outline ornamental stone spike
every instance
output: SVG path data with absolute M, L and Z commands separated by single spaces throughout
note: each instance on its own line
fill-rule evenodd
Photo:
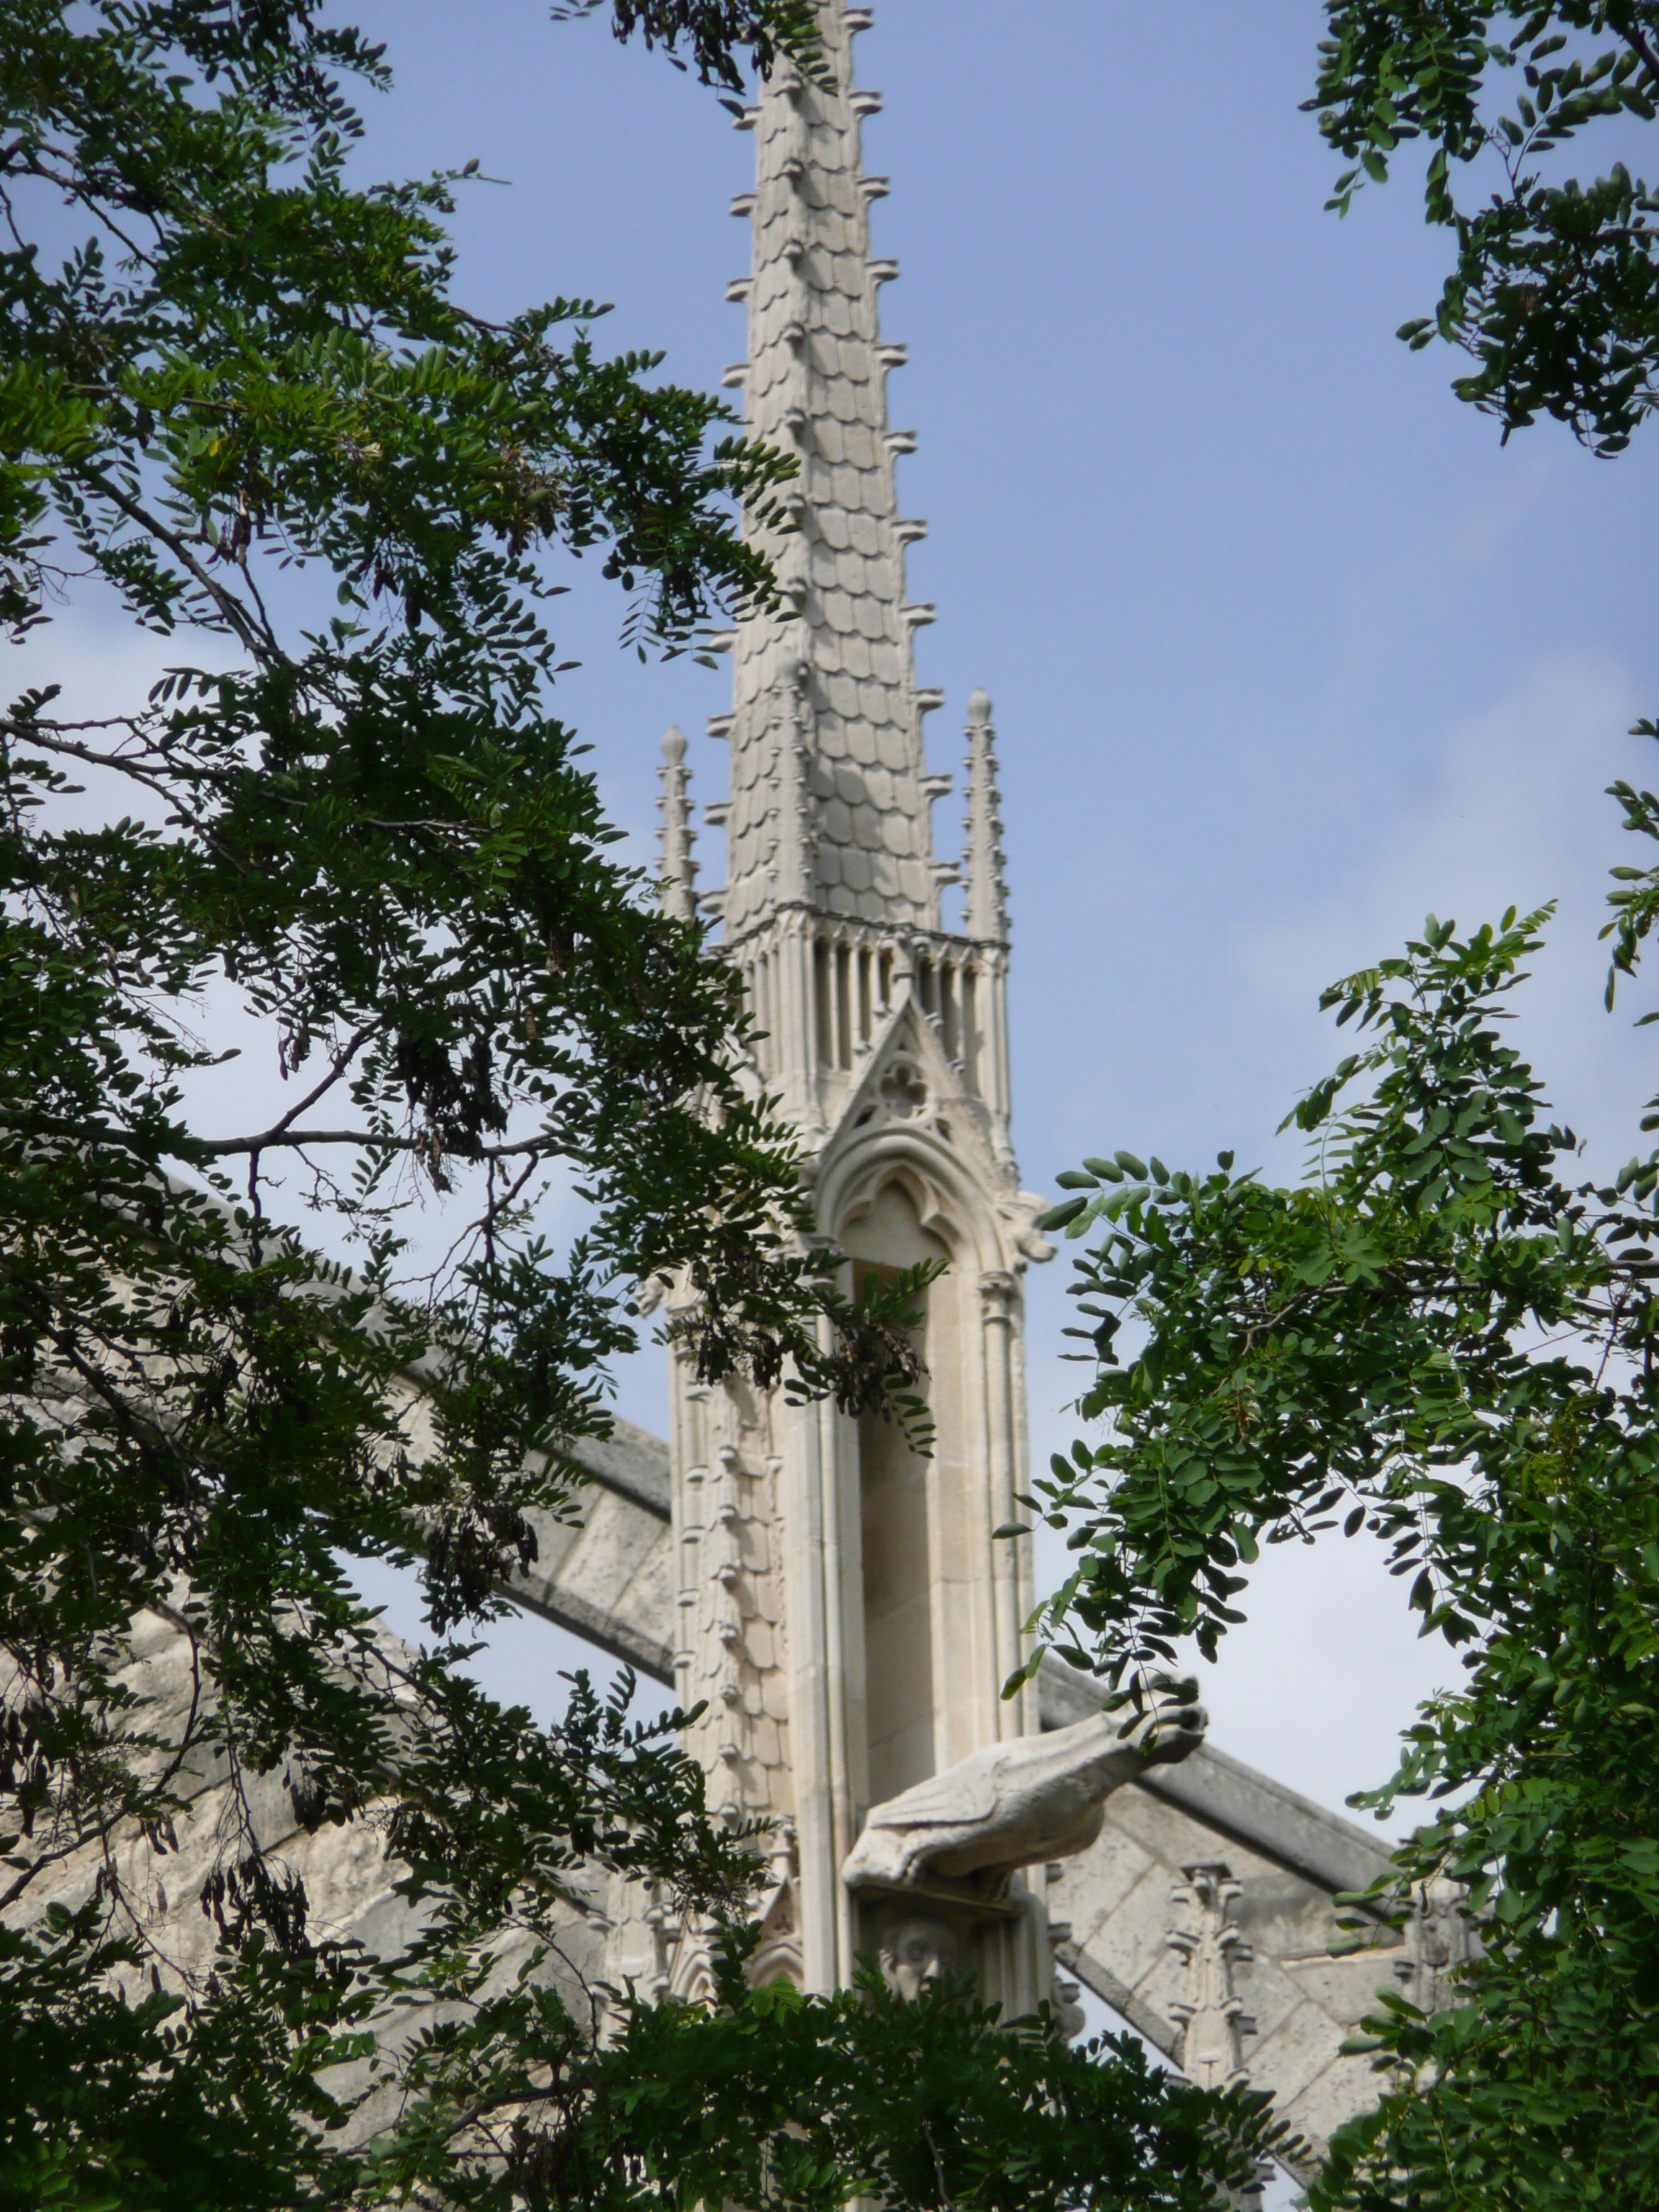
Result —
M 965 935 L 978 941 L 1007 944 L 1009 926 L 991 700 L 982 689 L 976 689 L 968 702 L 967 810 L 964 822 L 966 881 L 963 927 Z
M 811 765 L 810 667 L 805 661 L 796 663 L 783 704 L 783 714 L 778 732 L 775 776 L 777 839 L 774 882 L 776 902 L 782 906 L 806 906 L 813 902 L 815 878 L 815 824 L 810 781 Z
M 1182 1996 L 1167 2006 L 1170 2017 L 1182 2027 L 1180 2069 L 1188 2079 L 1211 2089 L 1225 2088 L 1249 2079 L 1242 2052 L 1243 2038 L 1255 2033 L 1256 2022 L 1244 2015 L 1243 2001 L 1234 1988 L 1234 1967 L 1252 1962 L 1253 1951 L 1231 1921 L 1232 1905 L 1243 1892 L 1224 1860 L 1195 1863 L 1183 1867 L 1184 1881 L 1172 1891 L 1172 1903 L 1188 1909 L 1183 1923 L 1170 1931 L 1166 1941 L 1186 1961 L 1185 1987 Z
M 659 884 L 662 908 L 673 918 L 690 921 L 696 917 L 696 900 L 694 885 L 698 866 L 691 854 L 696 839 L 688 794 L 690 772 L 684 763 L 686 740 L 678 727 L 671 725 L 661 743 L 663 764 L 658 774 L 663 788 L 658 805 L 663 821 L 658 835 L 662 849 Z
M 754 537 L 770 556 L 782 591 L 779 611 L 744 620 L 734 639 L 725 933 L 728 946 L 739 942 L 794 894 L 819 911 L 888 926 L 936 929 L 940 922 L 911 638 L 933 610 L 907 605 L 903 582 L 905 531 L 895 497 L 895 456 L 914 447 L 914 434 L 890 429 L 884 385 L 902 349 L 881 343 L 877 290 L 896 270 L 871 258 L 868 215 L 872 183 L 861 169 L 860 125 L 880 96 L 854 88 L 851 47 L 868 11 L 819 0 L 828 88 L 808 80 L 781 58 L 744 120 L 757 140 L 757 188 L 732 203 L 752 226 L 752 272 L 730 289 L 747 307 L 750 344 L 740 377 L 750 434 L 799 456 L 799 473 Z M 805 837 L 791 820 L 789 729 L 798 710 L 804 735 Z M 809 861 L 804 881 L 794 871 L 798 843 Z M 797 702 L 797 670 L 807 672 Z

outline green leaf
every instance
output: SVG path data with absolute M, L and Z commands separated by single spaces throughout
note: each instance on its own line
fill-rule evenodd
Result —
M 1045 1231 L 1063 1228 L 1084 1212 L 1089 1202 L 1086 1198 L 1079 1196 L 1064 1201 L 1040 1216 L 1036 1226 Z

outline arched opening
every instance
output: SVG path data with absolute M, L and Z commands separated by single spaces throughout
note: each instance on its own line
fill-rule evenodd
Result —
M 938 1571 L 930 1463 L 910 1449 L 899 1428 L 878 1415 L 860 1417 L 858 1438 L 865 1693 L 869 1802 L 879 1804 L 938 1771 L 936 1730 L 939 1625 L 933 1618 Z M 861 1283 L 872 1269 L 896 1270 L 947 1256 L 944 1245 L 922 1226 L 916 1206 L 901 1181 L 883 1184 L 872 1204 L 842 1238 Z M 921 1351 L 931 1367 L 934 1361 L 935 1317 L 924 1297 Z

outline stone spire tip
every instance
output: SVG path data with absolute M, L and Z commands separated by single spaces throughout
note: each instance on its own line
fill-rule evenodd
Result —
M 886 380 L 906 350 L 881 335 L 877 290 L 896 268 L 871 253 L 870 210 L 886 185 L 863 171 L 861 127 L 881 106 L 879 94 L 855 84 L 851 42 L 868 15 L 848 0 L 817 0 L 826 70 L 811 77 L 781 64 L 760 88 L 754 121 L 756 187 L 732 203 L 750 222 L 750 270 L 729 288 L 747 310 L 746 360 L 729 375 L 741 387 L 749 434 L 797 455 L 800 472 L 789 493 L 756 522 L 756 542 L 772 556 L 781 590 L 778 607 L 740 621 L 733 636 L 731 791 L 726 848 L 726 941 L 738 944 L 776 908 L 803 905 L 825 915 L 894 928 L 937 930 L 939 915 L 913 637 L 935 611 L 905 600 L 902 547 L 921 532 L 901 520 L 893 471 L 916 439 L 890 425 Z

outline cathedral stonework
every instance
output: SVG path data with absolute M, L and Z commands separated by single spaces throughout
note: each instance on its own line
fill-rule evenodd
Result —
M 732 204 L 750 228 L 750 269 L 727 288 L 748 317 L 747 356 L 726 372 L 754 434 L 799 458 L 777 516 L 756 528 L 781 584 L 781 606 L 715 641 L 732 656 L 732 707 L 708 726 L 729 749 L 729 791 L 702 816 L 725 839 L 725 884 L 700 894 L 685 738 L 671 729 L 662 746 L 662 900 L 668 912 L 715 920 L 755 1019 L 746 1084 L 772 1097 L 801 1141 L 817 1235 L 843 1257 L 849 1291 L 866 1271 L 945 1261 L 927 1297 L 921 1337 L 935 1447 L 919 1458 L 894 1426 L 671 1373 L 671 1438 L 596 1447 L 594 1500 L 580 1534 L 549 1530 L 544 1565 L 514 1592 L 703 1707 L 688 1737 L 720 1818 L 769 1820 L 753 1974 L 822 1991 L 848 1984 L 862 1954 L 906 2000 L 941 1976 L 969 1974 L 1011 2016 L 1049 1996 L 1075 2033 L 1079 1982 L 1200 2081 L 1250 2080 L 1316 2147 L 1376 2093 L 1352 2034 L 1392 1975 L 1438 2003 L 1465 1925 L 1436 1899 L 1421 1901 L 1407 1940 L 1379 1909 L 1367 1949 L 1333 1953 L 1349 1914 L 1336 1900 L 1387 1875 L 1387 1850 L 1373 1837 L 1206 1744 L 1189 1687 L 1164 1684 L 1136 1731 L 1103 1712 L 1100 1686 L 1051 1661 L 1007 1701 L 1035 1593 L 1029 1540 L 997 1538 L 1026 1485 L 1023 1273 L 1049 1253 L 1012 1153 L 1006 1000 L 1010 937 L 991 700 L 976 690 L 965 702 L 966 828 L 961 866 L 935 858 L 930 812 L 952 779 L 927 770 L 922 727 L 943 695 L 917 682 L 912 641 L 935 611 L 907 598 L 904 556 L 926 526 L 901 514 L 894 468 L 916 440 L 890 425 L 886 380 L 905 349 L 882 338 L 877 303 L 897 267 L 872 251 L 868 210 L 887 185 L 862 170 L 860 126 L 881 100 L 855 83 L 851 46 L 869 11 L 822 0 L 825 81 L 778 67 L 738 125 L 755 136 L 756 186 Z M 709 1930 L 679 1924 L 659 1898 L 611 1899 L 603 1970 L 647 1992 L 708 1992 Z M 940 892 L 961 883 L 960 927 L 945 927 Z
M 761 537 L 781 584 L 781 606 L 732 632 L 732 708 L 709 726 L 730 747 L 730 793 L 702 817 L 726 837 L 725 885 L 699 896 L 686 739 L 672 729 L 662 745 L 662 902 L 673 915 L 715 918 L 756 1018 L 745 1083 L 773 1098 L 801 1140 L 817 1236 L 842 1257 L 849 1291 L 870 1272 L 942 1261 L 920 1321 L 933 1450 L 920 1457 L 893 1425 L 732 1385 L 709 1388 L 672 1354 L 667 1443 L 623 1423 L 577 1449 L 591 1480 L 574 1515 L 532 1514 L 538 1554 L 506 1584 L 513 1600 L 702 1709 L 687 1735 L 717 1819 L 764 1825 L 752 1973 L 821 1991 L 847 1985 L 862 1954 L 907 2000 L 941 1976 L 968 1974 L 1012 2016 L 1051 1996 L 1075 2029 L 1073 1976 L 1195 2079 L 1252 2081 L 1316 2148 L 1377 2094 L 1352 2032 L 1390 1984 L 1426 2010 L 1448 2002 L 1477 1933 L 1449 1886 L 1406 1900 L 1407 1924 L 1378 1907 L 1366 1949 L 1340 1942 L 1352 1913 L 1338 1901 L 1389 1874 L 1381 1841 L 1207 1744 L 1189 1689 L 1165 1684 L 1135 1730 L 1103 1711 L 1100 1686 L 1051 1661 L 1006 1700 L 1036 1595 L 1029 1539 L 999 1538 L 1027 1483 L 1023 1275 L 1050 1251 L 1035 1225 L 1044 1203 L 1020 1188 L 1010 1135 L 1007 915 L 991 701 L 966 700 L 966 831 L 961 866 L 935 859 L 930 811 L 951 779 L 927 772 L 921 730 L 942 695 L 916 683 L 912 639 L 934 611 L 906 599 L 905 551 L 924 526 L 899 514 L 894 467 L 915 439 L 890 427 L 885 383 L 904 349 L 881 339 L 877 302 L 896 265 L 872 254 L 860 129 L 880 99 L 854 84 L 851 45 L 868 11 L 821 0 L 827 78 L 809 82 L 781 64 L 741 122 L 756 139 L 757 186 L 734 204 L 750 226 L 751 269 L 728 289 L 748 313 L 748 356 L 731 370 L 753 433 L 799 457 L 782 520 Z M 603 2033 L 608 1990 L 710 1996 L 710 1930 L 684 1919 L 672 1897 L 599 1878 L 572 1903 L 555 1971 L 565 2001 Z M 367 1825 L 307 1832 L 273 1775 L 255 1807 L 262 1837 L 306 1884 L 314 1927 L 389 1954 L 411 1932 L 395 1868 Z M 224 1784 L 211 1775 L 149 1888 L 156 1940 L 183 1961 L 203 1953 Z M 192 1697 L 187 1647 L 176 1623 L 149 1623 L 133 1675 L 167 1726 Z M 89 1851 L 27 1907 L 83 1902 L 97 1874 Z M 961 927 L 945 927 L 940 891 L 961 880 Z
M 1050 1250 L 1034 1228 L 1043 1202 L 1020 1189 L 1009 1133 L 1008 927 L 991 702 L 979 691 L 967 703 L 967 822 L 963 865 L 935 859 L 930 811 L 952 779 L 927 772 L 923 720 L 942 696 L 917 684 L 912 640 L 934 610 L 907 600 L 904 555 L 924 526 L 900 516 L 894 469 L 915 438 L 890 427 L 885 382 L 905 353 L 880 337 L 878 292 L 896 268 L 872 254 L 867 209 L 886 185 L 863 173 L 860 129 L 880 97 L 855 85 L 851 46 L 867 13 L 826 0 L 822 78 L 780 63 L 740 124 L 755 135 L 757 185 L 732 204 L 751 228 L 751 270 L 728 289 L 747 310 L 748 354 L 726 380 L 744 390 L 749 433 L 796 456 L 799 472 L 757 536 L 778 576 L 781 605 L 731 632 L 733 707 L 709 726 L 730 748 L 729 796 L 704 814 L 726 836 L 726 884 L 698 897 L 684 738 L 672 729 L 663 744 L 663 902 L 672 913 L 716 916 L 755 1018 L 751 1081 L 775 1098 L 806 1147 L 817 1232 L 846 1258 L 849 1289 L 868 1271 L 944 1263 L 926 1299 L 922 1347 L 934 1449 L 920 1457 L 892 1424 L 694 1383 L 683 1364 L 672 1369 L 672 1516 L 679 1583 L 673 1679 L 684 1705 L 705 1708 L 689 1734 L 716 1810 L 788 1821 L 790 1953 L 768 1946 L 811 1990 L 846 1984 L 860 1953 L 889 1954 L 897 1929 L 933 1929 L 935 1946 L 1015 2011 L 1051 1994 L 1042 1867 L 1068 1845 L 1038 1817 L 957 1871 L 921 1846 L 888 1869 L 872 1843 L 894 1808 L 937 1801 L 957 1824 L 990 1818 L 992 1752 L 1021 1744 L 1052 1777 L 1070 1742 L 1041 1738 L 1035 1692 L 1000 1693 L 1028 1654 L 1021 1632 L 1035 1599 L 1029 1540 L 998 1538 L 1026 1483 L 1022 1271 Z M 1072 1827 L 1094 1834 L 1105 1792 L 1145 1761 L 1126 1749 L 1109 1779 L 1098 1719 L 1076 1752 Z M 962 882 L 963 928 L 943 926 L 941 890 Z

